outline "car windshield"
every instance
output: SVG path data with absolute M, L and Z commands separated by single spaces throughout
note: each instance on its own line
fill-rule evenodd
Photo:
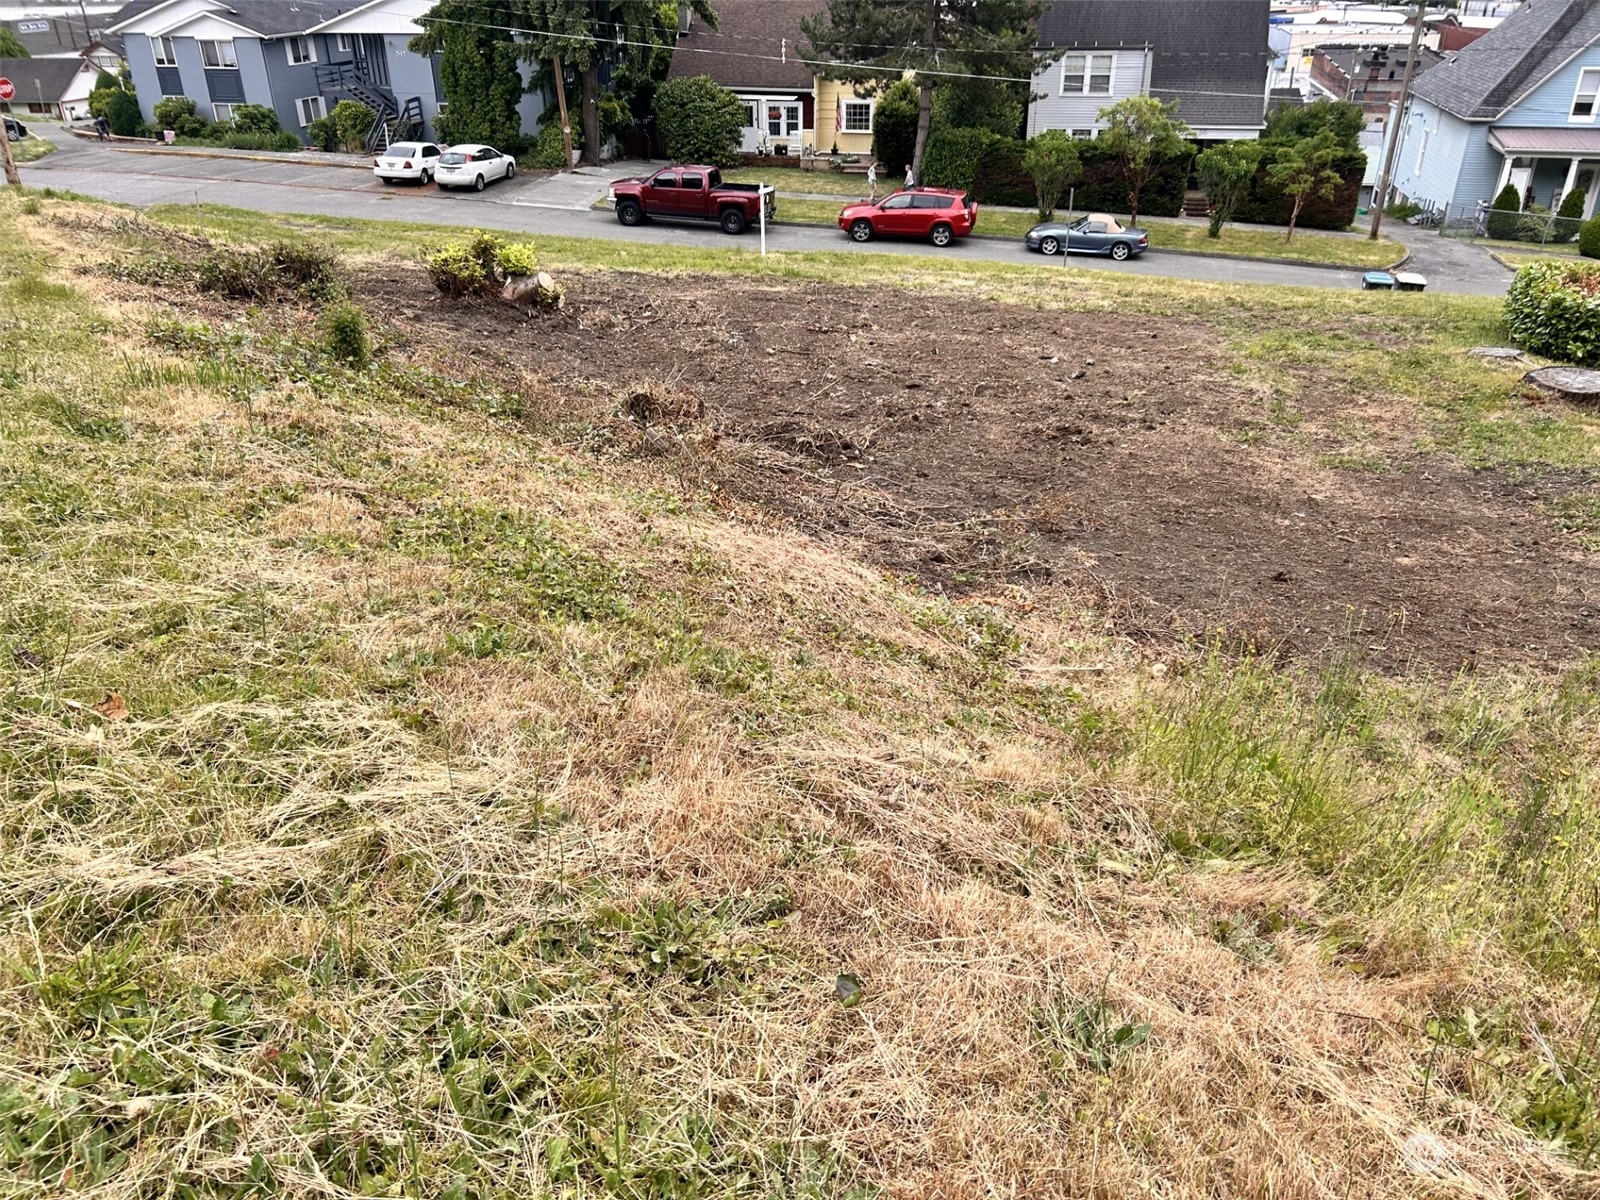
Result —
M 390 146 L 387 152 L 389 156 L 400 157 L 411 157 L 420 154 L 420 146 L 409 143 L 398 143 Z
M 467 155 L 463 153 L 455 151 L 445 152 L 440 157 L 441 164 L 454 165 L 461 164 L 468 161 Z

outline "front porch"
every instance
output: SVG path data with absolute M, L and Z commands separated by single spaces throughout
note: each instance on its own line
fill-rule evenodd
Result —
M 1576 188 L 1585 192 L 1583 219 L 1594 217 L 1600 197 L 1600 129 L 1492 128 L 1489 133 L 1489 146 L 1503 156 L 1499 176 L 1490 197 L 1490 202 L 1510 183 L 1524 199 L 1524 205 L 1535 204 L 1554 210 Z

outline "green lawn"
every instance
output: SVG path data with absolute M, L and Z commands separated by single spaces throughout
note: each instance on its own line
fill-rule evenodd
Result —
M 15 161 L 20 164 L 36 161 L 54 152 L 57 148 L 55 142 L 38 135 L 36 131 L 24 141 L 12 143 L 12 153 Z
M 0 196 L 0 329 L 47 329 L 0 354 L 0 1174 L 7 1196 L 716 1200 L 861 1200 L 890 1195 L 1229 1195 L 1567 1198 L 1593 1194 L 1600 1073 L 1593 1054 L 1600 777 L 1600 666 L 1375 674 L 1344 658 L 1288 666 L 1174 638 L 1110 633 L 1100 599 L 1014 587 L 953 599 L 731 500 L 715 472 L 765 469 L 730 438 L 658 458 L 616 404 L 623 384 L 662 369 L 620 353 L 583 380 L 458 354 L 443 319 L 497 328 L 508 354 L 553 338 L 628 347 L 627 314 L 572 310 L 546 323 L 417 291 L 368 315 L 377 357 L 356 369 L 329 354 L 327 305 L 302 298 L 231 304 L 197 291 L 172 256 L 221 261 L 175 229 L 225 241 L 316 240 L 396 279 L 460 228 L 175 206 L 145 216 L 36 193 Z M 1282 406 L 1306 388 L 1415 408 L 1464 461 L 1593 461 L 1595 427 L 1583 414 L 1520 400 L 1516 369 L 1468 357 L 1466 347 L 1504 336 L 1487 298 L 1197 284 L 1053 267 L 1074 286 L 1041 289 L 1039 267 L 845 252 L 757 257 L 713 239 L 692 247 L 538 238 L 551 271 L 615 271 L 664 310 L 738 274 L 779 305 L 787 284 L 867 287 L 888 313 L 924 290 L 1009 303 L 979 315 L 998 324 L 1026 309 L 1177 317 Z M 1395 1145 L 1416 1130 L 1423 1156 L 1447 1153 L 1448 1175 L 1411 1168 Z M 1463 436 L 1473 420 L 1500 430 L 1486 447 Z M 792 381 L 796 409 L 819 383 Z
M 1157 221 L 1146 222 L 1152 248 L 1190 250 L 1203 253 L 1252 258 L 1279 258 L 1367 270 L 1391 265 L 1404 255 L 1403 247 L 1384 238 L 1374 243 L 1363 238 L 1301 231 L 1286 245 L 1283 231 L 1225 226 L 1220 239 L 1209 239 L 1203 226 Z M 836 226 L 841 203 L 789 198 L 779 195 L 777 209 L 778 222 Z M 978 233 L 1020 238 L 1037 222 L 1036 214 L 986 208 L 980 211 Z
M 724 178 L 731 182 L 764 183 L 776 187 L 781 196 L 786 193 L 836 195 L 845 198 L 864 198 L 868 191 L 864 175 L 846 175 L 829 170 L 803 171 L 797 168 L 758 169 L 737 169 L 723 172 Z M 880 174 L 878 178 L 878 195 L 882 194 L 899 186 L 904 177 Z

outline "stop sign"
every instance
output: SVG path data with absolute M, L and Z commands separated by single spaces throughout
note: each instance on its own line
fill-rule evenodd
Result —
M 15 94 L 15 90 L 14 86 L 10 80 L 0 76 L 0 101 L 8 101 L 12 99 Z

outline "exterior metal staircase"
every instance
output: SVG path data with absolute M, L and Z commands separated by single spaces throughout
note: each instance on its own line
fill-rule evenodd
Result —
M 382 152 L 394 141 L 419 136 L 424 128 L 420 97 L 412 96 L 402 106 L 390 88 L 373 80 L 359 60 L 354 62 L 319 65 L 316 72 L 319 89 L 325 94 L 356 100 L 373 110 L 376 116 L 365 146 L 368 153 Z

